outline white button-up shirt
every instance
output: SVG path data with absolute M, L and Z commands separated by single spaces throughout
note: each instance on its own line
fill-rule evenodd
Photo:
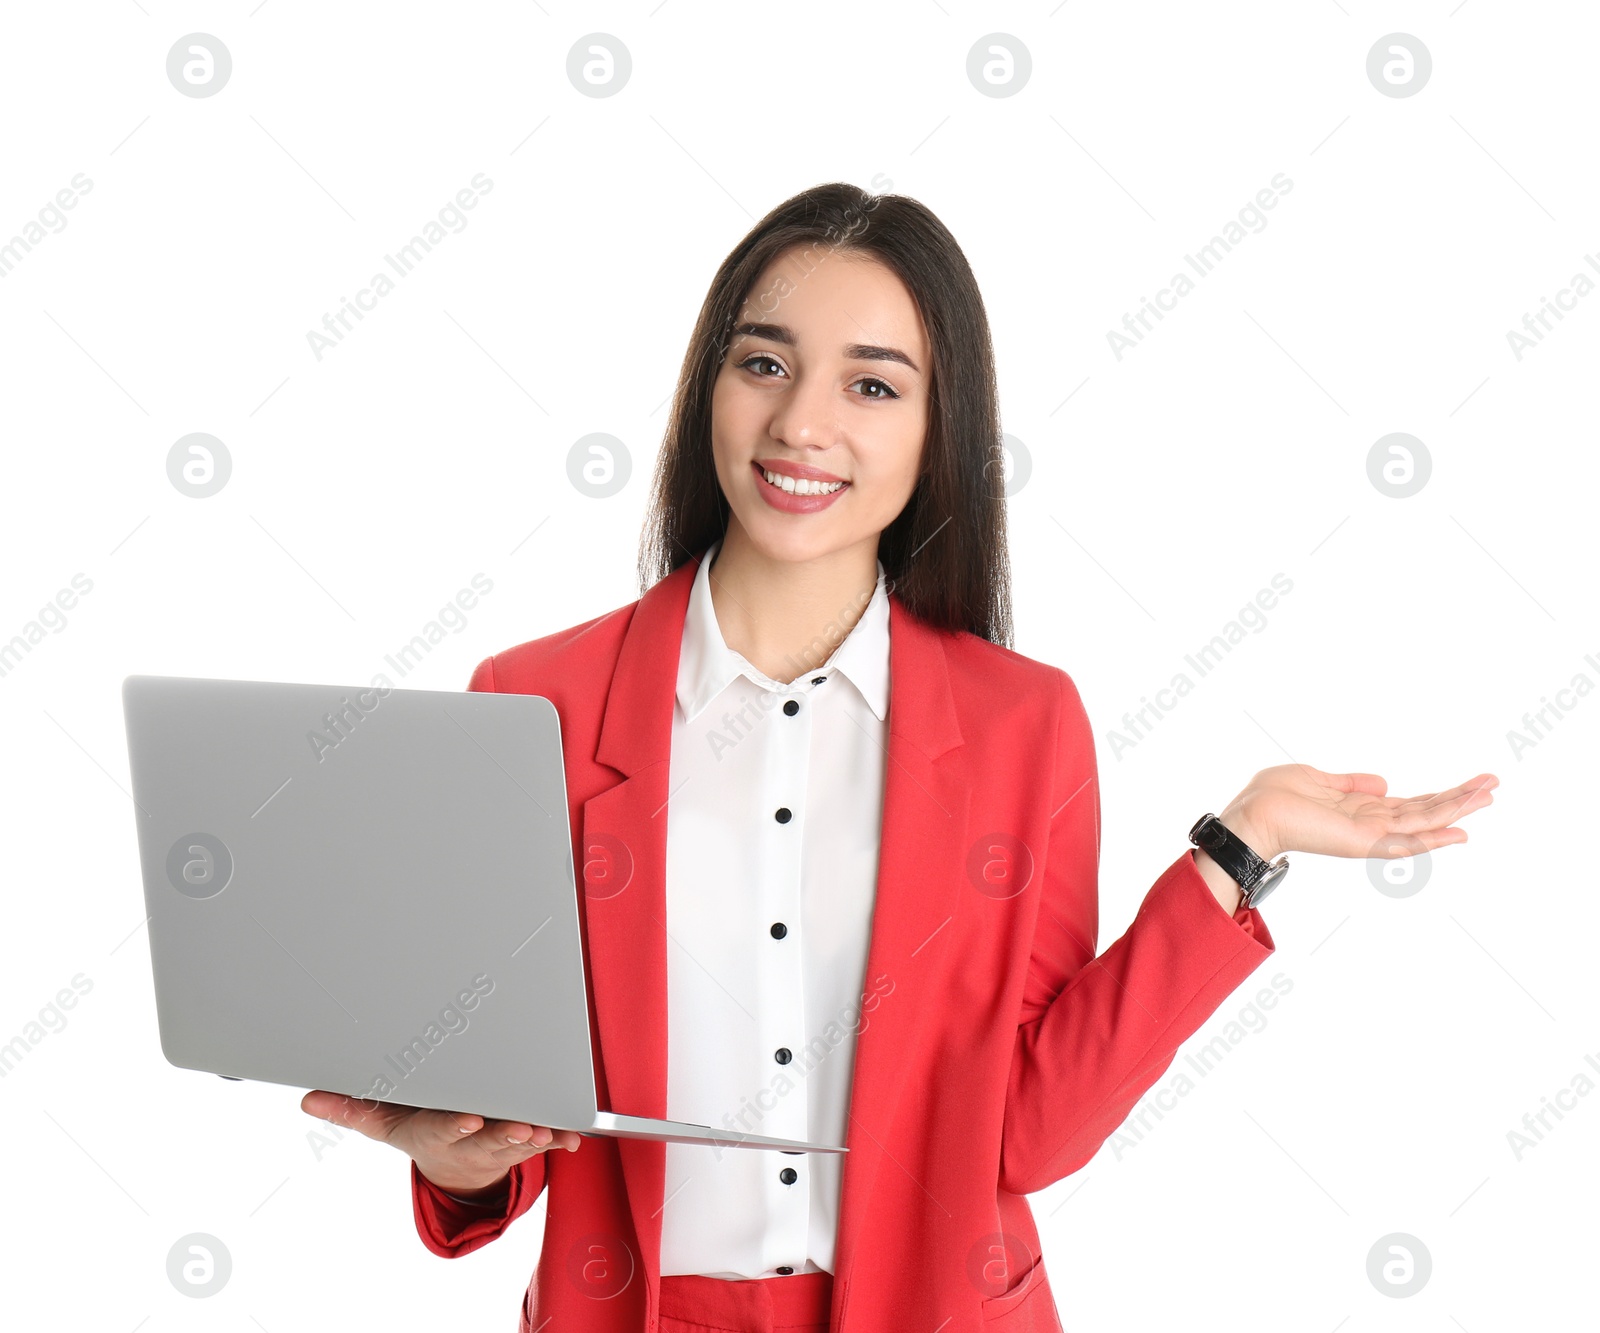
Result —
M 787 684 L 773 680 L 727 646 L 715 615 L 708 574 L 720 541 L 703 557 L 692 586 L 682 638 L 671 743 L 667 837 L 668 1118 L 764 1135 L 844 1145 L 876 885 L 886 763 L 889 676 L 889 609 L 882 562 L 869 604 L 841 643 L 838 623 L 820 637 L 838 645 L 824 663 Z M 843 1156 L 667 1143 L 660 1272 L 737 1279 L 833 1270 Z

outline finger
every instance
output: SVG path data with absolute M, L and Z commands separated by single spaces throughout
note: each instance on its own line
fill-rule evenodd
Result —
M 1492 791 L 1500 782 L 1494 774 L 1485 773 L 1447 790 L 1422 794 L 1408 798 L 1389 798 L 1384 804 L 1392 811 L 1402 811 L 1431 804 L 1438 804 L 1461 798 L 1482 790 Z
M 1415 812 L 1425 818 L 1425 826 L 1443 826 L 1493 802 L 1493 788 L 1487 785 L 1464 785 L 1447 792 L 1439 794 Z
M 1407 836 L 1403 839 L 1391 838 L 1384 839 L 1368 853 L 1369 858 L 1387 860 L 1413 856 L 1423 852 L 1430 852 L 1444 846 L 1468 842 L 1468 836 L 1464 830 L 1453 827 L 1438 829 L 1427 829 Z
M 1487 784 L 1465 787 L 1455 796 L 1442 796 L 1435 804 L 1440 810 L 1453 808 L 1459 812 L 1478 809 L 1493 802 L 1493 787 Z
M 369 1133 L 379 1122 L 391 1118 L 387 1113 L 394 1109 L 385 1104 L 322 1090 L 313 1090 L 302 1099 L 301 1106 L 307 1113 L 347 1128 Z
M 480 1132 L 486 1123 L 483 1117 L 475 1114 L 421 1108 L 415 1111 L 408 1123 L 408 1132 L 414 1136 L 419 1147 L 438 1147 L 464 1141 Z
M 1388 808 L 1392 827 L 1400 832 L 1414 832 L 1425 828 L 1442 826 L 1493 802 L 1493 789 L 1499 782 L 1491 774 L 1479 777 L 1446 791 L 1385 803 Z
M 1358 793 L 1383 797 L 1387 792 L 1387 783 L 1380 775 L 1361 772 L 1326 774 L 1330 784 L 1340 791 Z
M 1480 790 L 1494 790 L 1499 784 L 1499 780 L 1495 775 L 1488 773 L 1482 773 L 1444 792 L 1439 793 L 1440 796 L 1465 795 L 1474 793 Z
M 464 1141 L 474 1144 L 495 1155 L 508 1154 L 515 1157 L 523 1150 L 530 1149 L 538 1151 L 553 1148 L 574 1150 L 581 1140 L 581 1133 L 573 1130 L 553 1130 L 549 1127 L 530 1125 L 526 1122 L 510 1122 L 492 1121 L 480 1131 Z
M 579 1136 L 576 1131 L 552 1131 L 548 1128 L 523 1124 L 522 1129 L 533 1131 L 526 1141 L 518 1141 L 511 1136 L 486 1129 L 463 1140 L 452 1152 L 459 1155 L 462 1161 L 487 1168 L 499 1174 L 524 1161 L 549 1151 L 575 1149 Z
M 300 1104 L 303 1111 L 318 1118 L 329 1119 L 342 1105 L 348 1099 L 342 1095 L 322 1090 L 314 1090 L 306 1093 Z
M 1391 810 L 1397 812 L 1405 811 L 1410 807 L 1418 807 L 1436 799 L 1443 794 L 1435 791 L 1406 798 L 1394 797 L 1385 799 L 1385 805 Z
M 1433 793 L 1425 799 L 1440 801 L 1458 799 L 1476 794 L 1481 791 L 1491 791 L 1498 786 L 1498 780 L 1493 774 L 1480 774 L 1474 778 L 1444 791 Z
M 517 1147 L 528 1145 L 543 1146 L 549 1142 L 550 1131 L 545 1127 L 535 1126 L 527 1122 L 490 1119 L 486 1121 L 481 1128 L 471 1135 L 471 1139 L 487 1149 L 495 1149 L 508 1146 Z
M 1499 780 L 1497 776 L 1491 773 L 1482 773 L 1462 784 L 1459 789 L 1465 794 L 1475 793 L 1479 791 L 1493 792 L 1499 785 Z
M 320 1092 L 308 1095 L 302 1102 L 302 1108 L 342 1127 L 361 1133 L 377 1141 L 401 1147 L 396 1137 L 403 1131 L 406 1141 L 434 1145 L 448 1140 L 453 1132 L 447 1127 L 451 1119 L 466 1118 L 372 1098 Z M 473 1126 L 482 1122 L 478 1117 L 469 1117 L 467 1122 Z

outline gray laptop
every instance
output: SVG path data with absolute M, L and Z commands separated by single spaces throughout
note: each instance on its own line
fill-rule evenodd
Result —
M 609 1136 L 809 1152 L 845 1152 L 845 1148 L 637 1116 L 598 1107 L 558 714 L 549 699 L 532 695 L 261 682 L 135 675 L 124 679 L 123 698 L 161 1043 L 172 1065 L 223 1075 Z

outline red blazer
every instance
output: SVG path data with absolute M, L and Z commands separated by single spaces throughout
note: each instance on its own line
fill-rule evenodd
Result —
M 877 887 L 849 1109 L 831 1318 L 839 1333 L 913 1329 L 998 1333 L 1060 1329 L 1027 1197 L 1086 1165 L 1195 1031 L 1275 948 L 1259 913 L 1223 911 L 1185 849 L 1155 881 L 1126 933 L 1096 958 L 1100 797 L 1091 724 L 1066 673 L 966 633 L 944 633 L 917 619 L 891 594 L 891 678 L 887 774 Z M 473 673 L 470 689 L 546 695 L 560 712 L 572 829 L 586 888 L 580 898 L 602 1107 L 653 1118 L 666 1116 L 665 806 L 679 647 L 697 556 L 626 607 L 487 658 Z M 507 1208 L 487 1218 L 448 1199 L 412 1168 L 414 1215 L 423 1243 L 438 1256 L 457 1257 L 493 1241 L 549 1188 L 545 1235 L 519 1328 L 656 1332 L 666 1145 L 648 1140 L 589 1137 L 577 1149 L 536 1156 L 512 1170 Z

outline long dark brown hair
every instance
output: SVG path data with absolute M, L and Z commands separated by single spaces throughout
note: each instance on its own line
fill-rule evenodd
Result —
M 770 262 L 792 246 L 803 246 L 808 267 L 833 252 L 871 254 L 899 276 L 916 302 L 930 343 L 929 418 L 922 470 L 905 508 L 880 535 L 878 553 L 893 593 L 919 618 L 948 631 L 964 630 L 1010 648 L 1012 631 L 998 391 L 989 324 L 976 280 L 954 237 L 925 205 L 901 194 L 876 195 L 848 183 L 814 185 L 779 205 L 756 224 L 723 261 L 707 291 L 683 362 L 652 487 L 638 562 L 641 592 L 722 537 L 730 509 L 716 477 L 712 448 L 712 388 L 742 309 L 771 297 L 751 290 Z M 761 319 L 773 312 L 769 306 L 746 318 Z

